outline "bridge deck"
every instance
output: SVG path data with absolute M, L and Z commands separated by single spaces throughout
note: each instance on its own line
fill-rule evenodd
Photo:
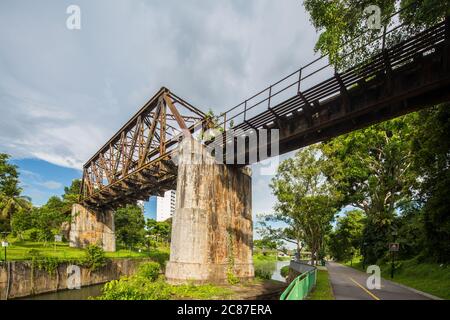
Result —
M 302 83 L 326 67 L 320 67 L 306 75 L 301 75 L 304 67 L 223 114 L 222 126 L 226 129 L 232 121 L 243 118 L 233 129 L 250 130 L 265 129 L 279 129 L 279 150 L 280 154 L 354 130 L 438 103 L 450 101 L 449 40 L 450 36 L 449 17 L 446 20 L 374 55 L 365 62 L 352 67 L 312 86 L 304 91 L 300 90 Z M 147 200 L 150 195 L 159 194 L 166 190 L 175 188 L 177 169 L 172 160 L 178 142 L 182 135 L 210 125 L 207 116 L 163 87 L 85 166 L 82 187 L 82 202 L 87 206 L 98 208 L 112 208 L 139 200 Z M 212 142 L 212 146 L 224 147 L 230 140 L 224 135 Z M 247 164 L 251 162 L 248 154 L 251 149 L 247 142 L 245 149 Z M 275 91 L 276 85 L 287 82 L 285 86 Z M 231 151 L 236 159 L 238 154 L 235 146 Z M 180 113 L 175 104 L 187 111 Z M 274 102 L 287 95 L 285 100 Z

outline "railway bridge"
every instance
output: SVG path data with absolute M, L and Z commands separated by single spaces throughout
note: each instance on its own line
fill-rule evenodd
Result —
M 449 18 L 391 45 L 385 45 L 386 33 L 363 44 L 351 54 L 359 54 L 359 50 L 372 50 L 371 57 L 360 63 L 339 68 L 328 62 L 328 56 L 322 56 L 215 118 L 195 107 L 166 88 L 162 88 L 84 165 L 80 202 L 73 207 L 70 240 L 72 246 L 81 247 L 91 243 L 99 243 L 108 251 L 115 251 L 114 210 L 118 207 L 161 194 L 167 190 L 176 189 L 177 200 L 173 223 L 170 260 L 166 268 L 166 278 L 174 283 L 190 280 L 201 282 L 224 282 L 231 271 L 240 278 L 253 278 L 252 249 L 253 234 L 252 225 L 251 174 L 248 165 L 274 155 L 281 154 L 361 128 L 436 104 L 450 101 Z M 244 139 L 244 148 L 235 147 L 239 137 L 229 132 L 251 132 L 257 139 Z M 207 129 L 219 130 L 214 139 L 201 142 Z M 401 27 L 397 26 L 388 32 L 394 33 Z M 226 160 L 218 162 L 218 154 Z M 260 151 L 267 148 L 267 155 Z

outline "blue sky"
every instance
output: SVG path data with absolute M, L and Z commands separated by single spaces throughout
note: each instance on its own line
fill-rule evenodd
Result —
M 20 169 L 25 194 L 31 196 L 36 205 L 42 205 L 50 195 L 62 195 L 64 186 L 80 176 L 82 166 L 161 86 L 165 86 L 194 105 L 205 111 L 211 108 L 216 113 L 224 111 L 313 59 L 317 35 L 301 2 L 297 0 L 231 0 L 223 1 L 137 0 L 121 1 L 99 0 L 43 0 L 38 2 L 30 0 L 1 0 L 0 8 L 0 151 L 10 154 Z M 271 212 L 274 199 L 268 186 L 271 176 L 260 176 L 257 164 L 254 168 L 253 183 L 253 213 Z M 81 30 L 70 30 L 66 28 L 67 6 L 77 4 L 81 10 Z

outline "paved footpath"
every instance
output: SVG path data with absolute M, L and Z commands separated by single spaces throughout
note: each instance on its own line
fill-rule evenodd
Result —
M 343 265 L 335 262 L 328 262 L 327 266 L 334 295 L 336 300 L 431 300 L 431 298 L 405 287 L 384 279 L 381 279 L 381 289 L 368 290 L 366 286 L 366 280 L 371 275 Z

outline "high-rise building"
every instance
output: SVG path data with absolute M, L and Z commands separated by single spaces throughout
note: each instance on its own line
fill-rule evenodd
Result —
M 175 209 L 176 193 L 174 190 L 170 190 L 165 192 L 163 197 L 157 197 L 156 206 L 156 220 L 159 221 L 164 221 L 172 217 L 174 213 Z

